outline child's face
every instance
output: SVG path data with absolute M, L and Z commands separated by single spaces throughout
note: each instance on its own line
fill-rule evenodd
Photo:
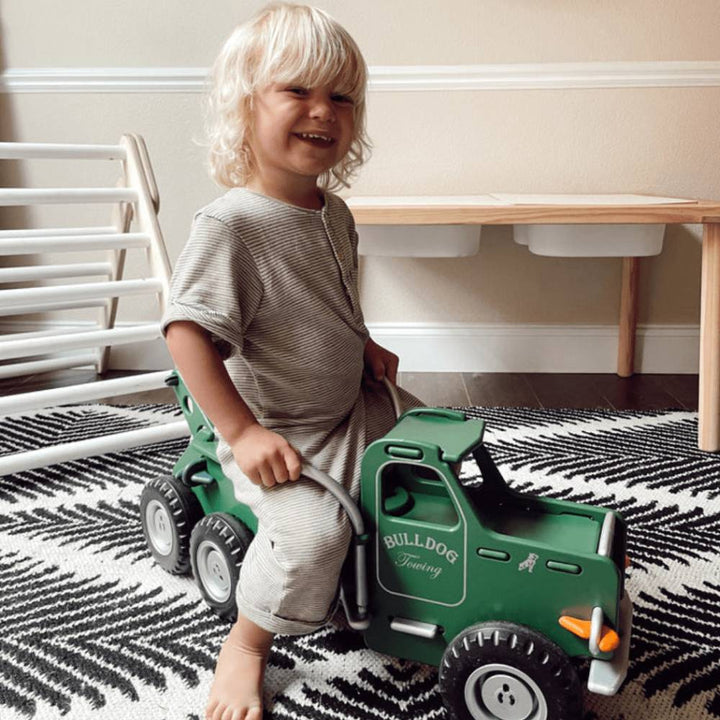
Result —
M 256 177 L 262 181 L 264 177 L 272 178 L 274 182 L 294 182 L 300 179 L 315 182 L 320 174 L 335 166 L 349 150 L 354 135 L 354 109 L 351 99 L 337 93 L 329 86 L 305 88 L 289 84 L 272 84 L 257 93 L 255 97 L 253 130 L 250 144 L 257 164 Z

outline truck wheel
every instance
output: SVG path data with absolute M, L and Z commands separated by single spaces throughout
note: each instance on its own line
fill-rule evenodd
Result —
M 195 527 L 192 533 L 190 554 L 193 573 L 205 601 L 222 618 L 233 621 L 237 618 L 235 593 L 242 563 L 253 535 L 243 522 L 226 513 L 213 513 L 204 517 Z
M 447 647 L 440 666 L 439 677 L 440 690 L 444 701 L 453 716 L 459 720 L 576 720 L 581 716 L 583 692 L 577 671 L 565 653 L 544 635 L 524 626 L 507 622 L 488 622 L 473 626 L 460 633 Z
M 171 476 L 156 478 L 148 482 L 143 489 L 140 500 L 140 513 L 143 532 L 152 555 L 155 560 L 162 568 L 171 573 L 180 575 L 188 573 L 190 569 L 190 535 L 193 527 L 202 516 L 203 512 L 199 502 L 193 493 L 178 480 Z

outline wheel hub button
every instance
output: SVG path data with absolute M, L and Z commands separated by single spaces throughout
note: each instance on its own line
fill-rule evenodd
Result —
M 482 686 L 481 693 L 482 700 L 487 709 L 500 720 L 526 720 L 534 710 L 534 693 L 519 679 L 510 675 L 502 674 L 495 674 L 486 678 Z

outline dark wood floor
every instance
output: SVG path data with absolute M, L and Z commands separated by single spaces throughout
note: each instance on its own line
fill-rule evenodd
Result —
M 399 379 L 401 385 L 431 406 L 494 406 L 548 408 L 596 408 L 642 410 L 670 408 L 697 410 L 698 375 L 638 375 L 625 379 L 609 374 L 463 373 L 401 373 Z M 22 378 L 0 381 L 0 396 L 93 381 L 96 376 L 92 370 L 68 370 L 47 374 L 26 376 Z M 163 389 L 135 395 L 118 396 L 105 399 L 108 403 L 125 404 L 175 402 L 172 390 Z M 104 376 L 108 378 L 129 374 L 116 371 Z
M 548 408 L 602 408 L 623 410 L 650 410 L 668 408 L 697 410 L 698 390 L 698 375 L 636 375 L 630 378 L 620 378 L 613 374 L 480 373 L 450 373 L 446 374 L 404 373 L 401 378 L 402 385 L 430 405 L 459 405 Z

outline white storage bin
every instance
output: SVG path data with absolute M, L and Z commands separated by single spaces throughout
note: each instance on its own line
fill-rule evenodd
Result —
M 390 256 L 399 257 L 462 257 L 474 255 L 478 252 L 481 226 L 477 225 L 358 225 L 359 243 L 358 251 L 360 255 Z
M 531 224 L 514 226 L 514 237 L 516 242 L 527 246 L 532 253 L 543 256 L 566 257 L 633 257 L 657 255 L 662 251 L 665 224 Z

